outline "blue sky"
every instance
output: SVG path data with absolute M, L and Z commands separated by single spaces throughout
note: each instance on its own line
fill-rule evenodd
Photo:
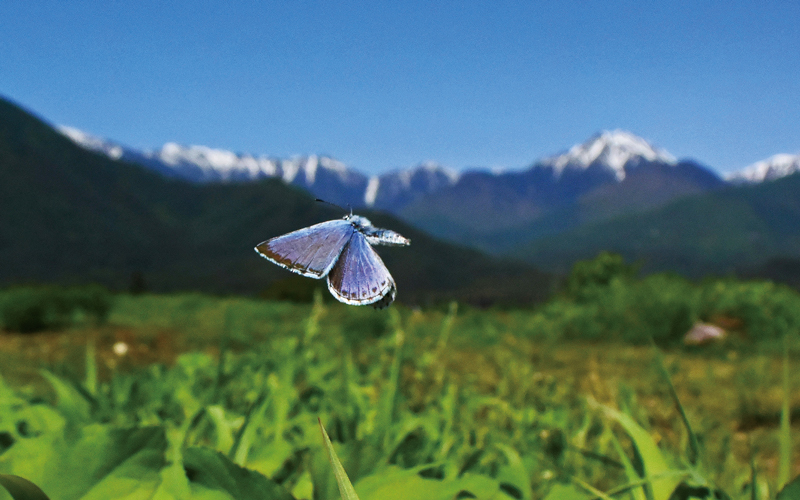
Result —
M 79 1 L 6 0 L 0 3 L 0 93 L 56 124 L 65 124 L 139 148 L 155 148 L 168 141 L 284 157 L 311 153 L 328 154 L 365 173 L 375 173 L 433 160 L 453 168 L 482 167 L 524 168 L 540 157 L 560 152 L 603 129 L 628 129 L 679 157 L 692 157 L 720 171 L 734 170 L 777 153 L 800 151 L 800 1 L 549 2 L 545 1 L 254 1 Z

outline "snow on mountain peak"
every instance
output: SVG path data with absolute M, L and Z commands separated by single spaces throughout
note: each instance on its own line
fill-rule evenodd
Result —
M 433 161 L 426 161 L 419 167 L 432 174 L 440 174 L 447 178 L 451 184 L 455 184 L 460 177 L 460 173 L 457 171 L 442 165 Z
M 776 155 L 748 166 L 739 171 L 726 174 L 725 180 L 735 183 L 755 183 L 777 179 L 800 171 L 800 154 L 776 154 Z
M 364 196 L 364 202 L 366 206 L 371 207 L 374 205 L 380 183 L 380 178 L 377 176 L 371 176 L 368 181 Z
M 339 178 L 343 181 L 347 180 L 347 177 L 352 174 L 352 171 L 342 162 L 330 157 L 326 156 L 320 156 L 318 162 L 320 166 L 329 171 L 337 174 Z
M 539 163 L 552 167 L 557 175 L 561 174 L 565 168 L 571 167 L 584 169 L 595 163 L 602 163 L 612 170 L 619 181 L 625 178 L 625 166 L 630 160 L 641 158 L 650 161 L 659 161 L 673 165 L 676 161 L 675 158 L 663 149 L 656 148 L 642 138 L 623 130 L 615 130 L 613 131 L 604 131 L 594 136 L 584 143 L 575 145 L 565 153 L 546 158 Z
M 192 164 L 204 170 L 230 171 L 232 169 L 237 167 L 239 163 L 239 156 L 229 151 L 202 146 L 194 146 L 184 147 L 178 144 L 170 142 L 165 144 L 155 155 L 165 163 L 169 165 L 175 166 L 183 164 Z
M 456 183 L 461 176 L 458 172 L 443 166 L 433 161 L 426 161 L 414 167 L 394 171 L 378 176 L 371 177 L 368 181 L 364 197 L 365 206 L 371 207 L 375 205 L 376 199 L 380 198 L 384 199 L 398 196 L 404 192 L 431 193 L 446 186 L 450 186 Z
M 277 176 L 279 166 L 275 160 L 267 157 L 255 157 L 251 155 L 240 155 L 227 150 L 217 149 L 204 146 L 183 146 L 173 142 L 165 143 L 160 150 L 143 152 L 142 156 L 149 160 L 155 160 L 175 169 L 198 169 L 202 172 L 196 180 L 200 181 L 219 180 L 227 181 L 244 178 L 254 179 L 266 176 Z
M 418 165 L 418 166 L 399 171 L 397 174 L 399 180 L 405 187 L 409 187 L 414 177 L 422 175 L 431 179 L 440 176 L 445 178 L 447 183 L 453 184 L 459 179 L 459 173 L 443 166 L 433 161 L 429 160 Z
M 306 178 L 306 182 L 311 185 L 315 182 L 317 170 L 319 166 L 319 158 L 315 155 L 310 155 L 306 160 L 303 165 Z
M 59 132 L 70 139 L 77 144 L 89 150 L 102 153 L 113 159 L 118 160 L 123 156 L 124 151 L 121 146 L 92 135 L 75 128 L 61 125 L 56 128 Z
M 306 185 L 314 185 L 320 168 L 335 174 L 343 182 L 347 182 L 348 178 L 352 173 L 345 164 L 330 157 L 324 156 L 310 155 L 308 156 L 298 156 L 282 160 L 278 160 L 278 164 L 282 173 L 282 179 L 287 183 L 293 183 L 301 171 L 304 176 L 304 181 Z

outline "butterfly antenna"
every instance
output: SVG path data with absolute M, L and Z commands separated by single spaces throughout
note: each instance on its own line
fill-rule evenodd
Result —
M 344 212 L 346 212 L 346 209 L 338 205 L 328 201 L 317 198 L 315 198 L 315 201 L 333 206 L 339 209 Z M 350 210 L 352 217 L 352 207 Z

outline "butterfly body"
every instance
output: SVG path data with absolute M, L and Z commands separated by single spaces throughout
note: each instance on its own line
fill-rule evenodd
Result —
M 327 276 L 329 292 L 339 301 L 353 305 L 364 305 L 371 304 L 377 308 L 385 307 L 395 299 L 396 286 L 391 274 L 371 245 L 405 246 L 411 244 L 408 239 L 393 231 L 374 227 L 365 217 L 350 214 L 341 219 L 324 222 L 264 241 L 254 248 L 260 255 L 278 265 L 303 276 L 319 279 Z

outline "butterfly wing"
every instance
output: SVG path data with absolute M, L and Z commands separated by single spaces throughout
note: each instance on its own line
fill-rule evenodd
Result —
M 381 308 L 387 306 L 393 301 L 396 294 L 395 282 L 379 256 L 370 245 L 362 233 L 355 231 L 352 235 L 348 244 L 344 247 L 338 260 L 328 274 L 328 287 L 333 296 L 342 302 L 352 305 L 363 305 L 372 304 Z
M 321 223 L 264 241 L 254 248 L 262 256 L 280 266 L 302 275 L 318 279 L 327 275 L 337 262 L 343 249 L 356 231 L 351 223 L 343 219 L 338 219 Z

